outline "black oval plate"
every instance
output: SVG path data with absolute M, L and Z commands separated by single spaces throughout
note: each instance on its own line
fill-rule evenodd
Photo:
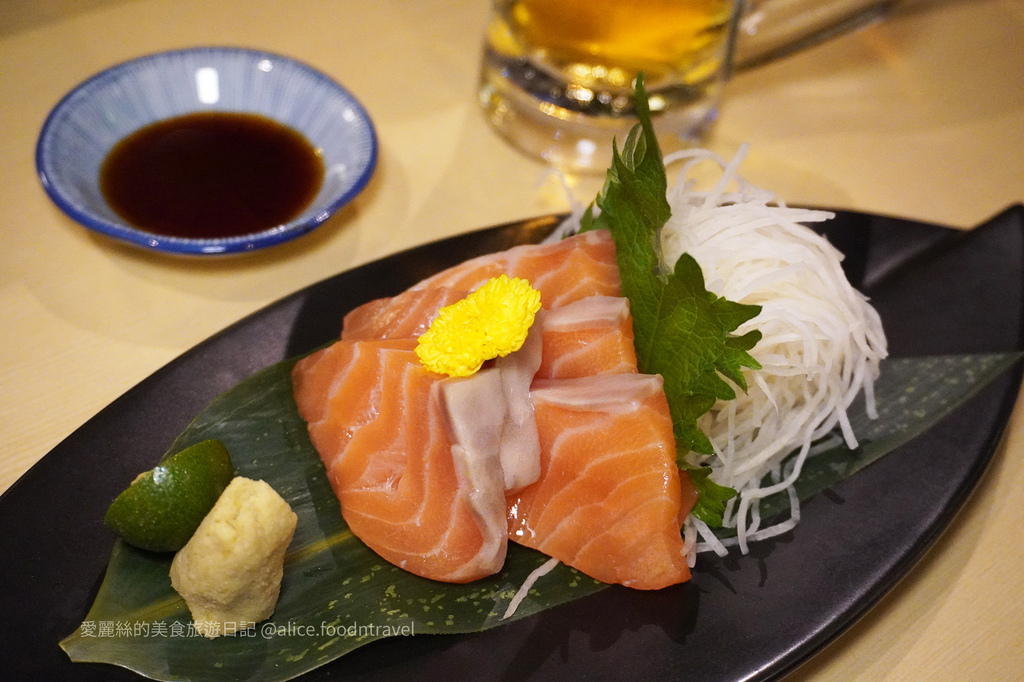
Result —
M 476 635 L 404 637 L 373 643 L 307 675 L 308 679 L 616 679 L 627 673 L 631 679 L 768 680 L 782 676 L 838 635 L 897 582 L 936 539 L 974 488 L 997 446 L 1022 380 L 1020 370 L 1005 376 L 929 432 L 803 505 L 803 520 L 794 532 L 756 545 L 748 557 L 701 555 L 692 582 L 649 594 L 615 587 L 591 597 Z M 430 274 L 472 256 L 541 240 L 558 224 L 555 216 L 496 227 L 413 249 L 330 278 L 263 309 L 189 351 L 122 396 L 51 451 L 0 498 L 0 672 L 12 679 L 136 679 L 129 671 L 108 665 L 72 664 L 57 643 L 83 620 L 102 576 L 114 539 L 101 523 L 104 512 L 125 481 L 156 463 L 176 435 L 217 395 L 266 365 L 310 350 L 338 336 L 344 312 L 368 300 L 397 293 Z M 883 317 L 893 357 L 1024 349 L 1024 207 L 1018 204 L 969 233 L 867 214 L 841 212 L 825 226 L 828 236 L 847 256 L 844 266 L 851 281 L 869 295 Z

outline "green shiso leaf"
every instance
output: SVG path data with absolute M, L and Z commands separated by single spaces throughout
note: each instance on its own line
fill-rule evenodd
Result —
M 642 77 L 637 77 L 636 108 L 640 123 L 631 130 L 620 153 L 616 146 L 604 188 L 596 200 L 599 215 L 591 207 L 583 221 L 584 229 L 609 229 L 614 239 L 624 295 L 629 299 L 640 372 L 662 375 L 672 415 L 680 460 L 690 451 L 712 455 L 711 442 L 697 427 L 697 420 L 719 400 L 735 399 L 735 390 L 723 377 L 746 390 L 742 369 L 761 367 L 748 352 L 761 337 L 757 331 L 740 336 L 730 335 L 739 325 L 757 316 L 761 307 L 730 302 L 707 291 L 699 265 L 686 253 L 677 261 L 672 272 L 667 272 L 660 250 L 659 232 L 672 214 L 666 198 L 667 180 L 662 157 L 652 125 Z
M 583 229 L 608 229 L 614 238 L 623 292 L 630 301 L 639 369 L 646 374 L 661 374 L 673 419 L 678 463 L 686 469 L 685 456 L 692 450 L 709 456 L 713 451 L 709 439 L 697 426 L 697 420 L 719 401 L 735 399 L 734 385 L 746 390 L 743 368 L 759 369 L 760 365 L 748 352 L 762 336 L 756 330 L 740 336 L 731 335 L 739 325 L 757 316 L 760 306 L 738 304 L 707 292 L 699 264 L 685 253 L 668 273 L 661 253 L 659 232 L 672 214 L 666 197 L 667 177 L 651 119 L 642 77 L 637 77 L 636 108 L 640 123 L 632 128 L 621 150 L 613 148 L 613 160 L 604 188 L 596 200 L 598 214 L 591 205 L 582 221 Z M 705 475 L 690 473 L 699 495 L 694 515 L 712 527 L 719 527 L 726 502 L 736 491 L 716 484 Z
M 219 397 L 191 424 L 168 451 L 173 453 L 203 439 L 218 438 L 227 445 L 240 475 L 266 480 L 290 503 L 300 519 L 288 554 L 280 600 L 272 619 L 245 634 L 208 640 L 190 629 L 190 612 L 169 584 L 170 555 L 144 552 L 119 541 L 115 546 L 102 585 L 82 625 L 60 644 L 73 661 L 116 664 L 158 680 L 244 679 L 274 681 L 290 679 L 328 663 L 365 644 L 385 637 L 482 631 L 499 625 L 511 598 L 530 572 L 545 563 L 548 557 L 512 544 L 502 573 L 463 586 L 425 580 L 384 562 L 350 533 L 293 400 L 290 373 L 293 361 L 268 368 Z M 853 412 L 853 426 L 862 437 L 862 447 L 853 452 L 840 444 L 809 459 L 797 487 L 801 500 L 868 465 L 933 425 L 1021 359 L 1021 353 L 886 359 L 876 389 L 880 417 L 875 421 Z M 512 618 L 517 619 L 599 592 L 607 586 L 561 564 L 536 583 Z M 788 499 L 764 500 L 762 518 L 788 508 Z
M 698 498 L 690 513 L 696 518 L 702 521 L 711 528 L 720 528 L 723 524 L 723 519 L 727 502 L 738 493 L 732 488 L 718 484 L 709 478 L 712 471 L 711 466 L 696 466 L 684 461 L 681 468 L 688 473 L 692 483 L 698 492 Z

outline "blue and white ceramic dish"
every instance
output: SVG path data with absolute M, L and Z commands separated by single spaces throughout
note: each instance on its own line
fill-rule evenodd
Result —
M 358 194 L 366 185 L 376 165 L 377 143 L 374 128 L 365 110 L 349 92 L 325 75 L 300 62 L 269 52 L 237 48 L 195 48 L 149 55 L 109 68 L 81 84 L 58 102 L 44 124 L 36 149 L 37 168 L 43 187 L 56 204 L 71 217 L 99 233 L 147 249 L 178 254 L 217 254 L 246 252 L 277 244 L 311 231 Z M 130 226 L 107 205 L 99 186 L 100 167 L 111 148 L 125 136 L 156 121 L 201 111 L 219 111 L 258 114 L 288 126 L 304 135 L 324 155 L 325 175 L 322 187 L 312 203 L 295 220 L 258 233 L 222 239 L 192 239 L 151 234 Z

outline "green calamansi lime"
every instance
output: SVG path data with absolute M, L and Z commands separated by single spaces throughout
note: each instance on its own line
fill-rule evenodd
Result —
M 176 551 L 185 545 L 233 477 L 234 469 L 227 450 L 223 443 L 217 440 L 207 440 L 195 444 L 162 461 L 157 467 L 140 475 L 116 498 L 107 511 L 104 521 L 107 526 L 128 543 L 147 550 L 162 552 Z

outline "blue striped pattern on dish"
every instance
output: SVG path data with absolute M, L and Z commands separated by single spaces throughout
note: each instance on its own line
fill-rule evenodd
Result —
M 301 62 L 269 52 L 242 48 L 204 47 L 148 55 L 111 67 L 80 84 L 58 103 L 45 121 L 35 150 L 39 179 L 51 199 L 67 214 L 90 229 L 126 243 L 168 253 L 197 255 L 246 252 L 284 242 L 314 229 L 363 190 L 377 163 L 377 138 L 365 109 L 349 92 L 331 78 Z M 323 153 L 326 172 L 322 189 L 308 208 L 294 220 L 259 233 L 223 239 L 191 239 L 154 235 L 131 227 L 110 209 L 99 190 L 99 172 L 105 156 L 118 141 L 137 129 L 157 121 L 199 111 L 222 111 L 252 113 L 271 118 L 300 132 Z

